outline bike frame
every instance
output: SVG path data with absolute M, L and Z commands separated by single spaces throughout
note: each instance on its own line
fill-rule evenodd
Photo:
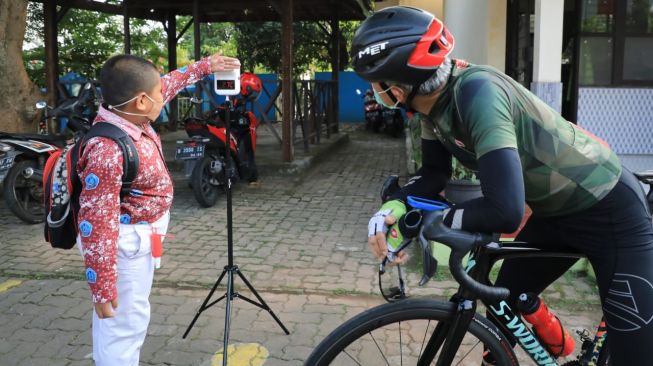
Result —
M 555 355 L 550 353 L 518 315 L 515 314 L 505 301 L 495 302 L 490 302 L 480 299 L 468 290 L 461 287 L 451 300 L 458 305 L 456 313 L 450 323 L 439 323 L 431 336 L 423 354 L 418 362 L 420 366 L 430 364 L 439 350 L 443 349 L 435 366 L 450 365 L 476 313 L 476 306 L 479 299 L 487 308 L 489 313 L 503 334 L 512 336 L 537 365 L 544 366 L 558 366 Z M 496 262 L 503 259 L 543 257 L 552 258 L 582 258 L 582 254 L 544 250 L 532 247 L 524 242 L 501 242 L 501 245 L 491 245 L 479 247 L 471 253 L 467 263 L 466 270 L 473 279 L 483 284 L 490 285 L 489 273 L 492 267 Z M 595 337 L 594 348 L 592 353 L 598 355 L 607 335 L 599 330 Z M 589 360 L 588 366 L 596 365 L 594 356 L 593 360 Z

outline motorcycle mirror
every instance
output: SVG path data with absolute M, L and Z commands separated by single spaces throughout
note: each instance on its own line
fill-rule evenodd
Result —
M 203 103 L 203 99 L 202 98 L 192 97 L 191 96 L 190 102 L 194 104 L 199 104 Z
M 47 102 L 42 100 L 43 101 L 38 101 L 35 105 L 36 108 L 39 109 L 45 109 L 47 106 Z
M 361 93 L 360 89 L 356 89 L 356 93 L 359 95 L 361 95 Z
M 89 82 L 85 83 L 85 84 L 83 88 L 85 90 L 89 90 L 91 87 L 92 86 L 90 82 Z

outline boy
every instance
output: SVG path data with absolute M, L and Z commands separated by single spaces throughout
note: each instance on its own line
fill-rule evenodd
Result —
M 93 358 L 98 366 L 137 366 L 141 347 L 145 337 L 150 317 L 149 295 L 153 281 L 154 261 L 151 254 L 151 236 L 166 233 L 173 194 L 172 180 L 164 162 L 160 140 L 150 123 L 157 118 L 161 110 L 180 90 L 214 72 L 240 68 L 240 60 L 216 54 L 188 66 L 185 72 L 174 71 L 162 77 L 152 63 L 133 55 L 119 55 L 111 58 L 103 65 L 100 78 L 104 102 L 100 107 L 94 123 L 110 123 L 122 129 L 132 138 L 138 154 L 139 168 L 129 193 L 121 198 L 123 154 L 118 144 L 109 138 L 101 137 L 91 138 L 86 145 L 77 167 L 82 186 L 78 219 L 79 229 L 78 244 L 84 258 L 86 278 L 91 290 L 94 307 L 92 326 L 93 344 Z

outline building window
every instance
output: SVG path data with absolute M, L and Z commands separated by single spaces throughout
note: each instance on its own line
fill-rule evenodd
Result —
M 608 37 L 584 37 L 581 39 L 580 52 L 580 68 L 579 83 L 582 85 L 610 85 L 612 77 L 612 61 L 613 57 L 612 42 L 612 38 Z
M 653 86 L 653 0 L 582 0 L 582 8 L 580 29 L 579 70 L 579 85 L 584 86 Z

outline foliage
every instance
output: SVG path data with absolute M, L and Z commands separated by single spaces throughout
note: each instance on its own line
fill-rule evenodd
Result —
M 229 56 L 236 56 L 235 30 L 233 23 L 202 23 L 200 26 L 200 56 L 203 57 L 211 55 L 219 51 L 223 54 Z M 177 49 L 177 61 L 178 67 L 184 66 L 194 62 L 194 36 L 192 26 L 186 32 L 180 40 Z M 177 29 L 178 33 L 193 18 L 189 16 L 177 16 Z
M 452 160 L 452 173 L 451 180 L 457 180 L 474 182 L 478 182 L 475 172 L 469 169 L 464 166 L 454 157 Z
M 243 64 L 244 70 L 255 70 L 259 68 L 265 71 L 279 73 L 281 69 L 281 24 L 277 22 L 249 22 L 235 24 L 235 36 L 238 47 L 238 56 Z M 294 22 L 293 27 L 293 33 L 294 37 L 293 48 L 294 61 L 293 66 L 293 74 L 299 75 L 307 71 L 330 70 L 331 66 L 330 62 L 331 34 L 332 30 L 329 22 Z M 339 54 L 341 61 L 341 69 L 345 69 L 348 63 L 347 51 L 348 47 L 347 40 L 351 39 L 358 22 L 340 22 L 341 34 L 341 48 Z
M 409 137 L 411 141 L 412 148 L 411 152 L 411 159 L 415 165 L 415 170 L 419 169 L 422 164 L 421 137 L 421 118 L 425 117 L 419 113 L 415 113 L 408 119 Z M 475 172 L 462 165 L 456 158 L 452 158 L 452 173 L 451 180 L 464 180 L 474 182 L 478 182 Z
M 59 73 L 76 72 L 87 78 L 97 78 L 102 65 L 110 56 L 123 52 L 123 17 L 70 8 L 58 24 Z M 265 72 L 281 72 L 281 24 L 277 22 L 252 22 L 248 23 L 201 23 L 201 57 L 220 51 L 225 55 L 236 56 L 242 60 L 244 71 Z M 293 26 L 294 35 L 293 50 L 294 57 L 293 72 L 297 77 L 307 71 L 330 70 L 331 27 L 329 22 L 295 22 Z M 150 60 L 163 72 L 168 70 L 166 33 L 160 22 L 131 18 L 130 23 L 131 53 Z M 45 86 L 44 21 L 42 3 L 29 1 L 23 57 L 28 74 L 37 85 Z M 194 38 L 191 26 L 179 41 L 177 49 L 177 66 L 180 67 L 194 62 Z M 341 34 L 339 55 L 342 70 L 348 66 L 347 48 L 359 22 L 339 22 Z M 178 33 L 192 18 L 188 16 L 177 16 L 177 29 Z
M 96 78 L 102 64 L 106 59 L 119 50 L 122 44 L 122 22 L 115 16 L 75 9 L 69 9 L 58 24 L 58 49 L 60 61 L 59 68 L 61 74 L 75 72 L 89 78 Z M 30 2 L 28 6 L 28 12 L 25 42 L 27 48 L 23 55 L 28 73 L 33 81 L 39 85 L 43 86 L 45 77 L 43 20 L 43 4 Z

